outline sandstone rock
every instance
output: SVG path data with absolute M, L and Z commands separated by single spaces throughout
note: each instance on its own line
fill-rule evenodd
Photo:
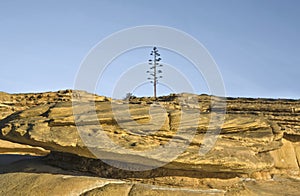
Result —
M 116 184 L 108 184 L 102 187 L 94 189 L 91 190 L 81 194 L 81 196 L 117 196 L 115 195 L 124 196 L 129 195 L 130 192 L 133 185 L 131 184 L 120 183 L 118 184 L 114 183 Z
M 293 145 L 293 143 L 287 140 L 283 139 L 283 145 L 281 148 L 270 152 L 274 160 L 274 165 L 276 168 L 285 169 L 292 169 L 297 170 L 299 169 L 295 148 Z
M 79 195 L 88 191 L 92 189 L 104 186 L 110 183 L 125 183 L 118 180 L 113 180 L 103 179 L 92 177 L 75 176 L 65 175 L 39 174 L 31 173 L 9 173 L 7 174 L 0 174 L 0 185 L 1 189 L 0 191 L 1 195 L 30 195 L 34 196 L 45 195 L 45 194 L 50 195 Z
M 48 151 L 40 147 L 35 147 L 27 145 L 24 145 L 7 141 L 3 140 L 0 140 L 0 154 L 21 154 L 26 155 L 43 156 L 48 155 L 50 151 Z
M 186 189 L 159 187 L 151 186 L 147 185 L 135 184 L 137 185 L 134 185 L 128 195 L 131 196 L 136 196 L 143 195 L 147 196 L 156 195 L 175 196 L 188 195 L 195 196 L 214 195 L 221 196 L 219 195 L 224 195 L 225 191 L 216 189 L 204 190 Z
M 239 194 L 252 195 L 257 193 L 256 188 L 263 193 L 272 192 L 272 185 L 285 186 L 277 182 L 265 184 L 267 188 L 259 186 L 267 180 L 274 180 L 274 175 L 281 174 L 297 175 L 299 171 L 300 149 L 300 104 L 300 100 L 274 99 L 230 98 L 226 99 L 226 111 L 225 116 L 220 115 L 223 111 L 222 107 L 225 102 L 224 98 L 205 95 L 196 96 L 187 94 L 166 96 L 158 98 L 157 102 L 150 98 L 132 98 L 129 102 L 116 100 L 79 91 L 64 90 L 65 91 L 30 94 L 0 94 L 0 119 L 1 138 L 10 141 L 43 148 L 52 152 L 47 158 L 48 162 L 66 169 L 89 172 L 107 178 L 119 178 L 128 180 L 136 183 L 110 184 L 80 192 L 87 195 L 110 193 L 117 186 L 116 194 L 143 195 L 160 194 L 165 195 L 172 194 L 177 195 L 188 194 Z M 114 163 L 121 168 L 150 168 L 155 164 L 163 166 L 153 170 L 138 172 L 122 170 L 111 166 L 106 163 Z M 203 155 L 199 154 L 200 150 L 210 145 L 209 141 L 213 143 L 213 148 Z M 215 185 L 216 179 L 225 179 L 228 186 Z M 171 140 L 171 153 L 167 154 L 163 151 Z M 219 129 L 213 122 L 222 122 L 224 117 L 224 122 Z M 195 184 L 208 186 L 199 190 L 193 185 Z M 216 143 L 210 135 L 217 134 Z M 173 153 L 180 155 L 170 161 Z M 214 179 L 209 183 L 204 183 L 204 179 Z M 123 148 L 112 146 L 111 142 L 115 143 Z M 291 187 L 291 194 L 295 193 L 296 188 Z M 227 183 L 232 179 L 239 179 L 233 183 Z M 180 183 L 180 176 L 187 183 Z M 175 187 L 186 187 L 181 191 Z M 183 151 L 179 150 L 180 145 L 184 147 Z M 241 179 L 251 179 L 245 182 Z M 296 171 L 289 174 L 289 170 Z M 260 181 L 258 183 L 250 177 Z M 100 154 L 101 160 L 97 159 Z M 152 151 L 156 153 L 145 153 Z M 290 185 L 295 186 L 291 181 Z
M 229 179 L 207 178 L 191 178 L 184 176 L 170 176 L 166 175 L 154 178 L 141 178 L 136 181 L 131 179 L 121 180 L 116 180 L 83 176 L 85 173 L 77 173 L 70 171 L 66 171 L 42 164 L 48 163 L 44 161 L 40 162 L 36 159 L 32 159 L 15 163 L 6 166 L 11 169 L 4 174 L 2 170 L 0 176 L 1 194 L 6 195 L 70 195 L 168 195 L 172 194 L 177 195 L 230 195 L 279 195 L 298 195 L 299 191 L 299 178 L 295 178 L 279 175 L 273 176 L 273 180 L 262 181 L 258 181 L 248 178 L 233 178 Z
M 167 164 L 165 167 L 173 169 L 195 170 L 213 172 L 226 172 L 239 174 L 244 172 L 249 174 L 253 172 L 271 168 L 274 164 L 267 152 L 280 148 L 280 142 L 274 140 L 272 127 L 268 119 L 254 114 L 226 114 L 224 123 L 221 128 L 221 134 L 211 151 L 204 156 L 199 156 L 199 148 L 203 143 L 203 139 L 209 127 L 210 119 L 218 114 L 213 112 L 197 115 L 197 109 L 191 108 L 185 109 L 185 118 L 182 118 L 182 113 L 180 109 L 169 108 L 169 104 L 162 102 L 153 108 L 148 105 L 131 104 L 127 105 L 121 102 L 115 103 L 108 101 L 96 102 L 95 108 L 92 104 L 90 96 L 85 95 L 86 99 L 79 104 L 68 102 L 51 103 L 29 108 L 19 113 L 14 114 L 1 123 L 2 138 L 31 145 L 40 146 L 48 150 L 75 154 L 89 158 L 97 158 L 89 149 L 94 149 L 100 154 L 102 159 L 130 164 L 137 163 L 150 168 L 153 163 L 160 165 Z M 193 129 L 198 132 L 190 147 L 176 159 L 168 164 L 168 158 L 162 151 L 158 151 L 154 154 L 136 153 L 154 149 L 167 144 L 172 138 L 174 147 L 181 145 L 191 138 L 191 133 Z M 102 138 L 100 123 L 105 134 L 113 141 L 125 149 L 116 150 L 109 147 L 110 143 Z M 97 115 L 93 115 L 90 109 L 94 107 Z M 73 116 L 73 108 L 80 112 Z M 81 138 L 89 138 L 89 142 L 84 142 Z M 180 136 L 176 135 L 180 126 L 181 132 Z M 102 141 L 100 146 L 98 141 Z M 83 126 L 84 130 L 80 131 Z

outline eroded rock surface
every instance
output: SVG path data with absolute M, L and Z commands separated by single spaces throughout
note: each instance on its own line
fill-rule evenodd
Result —
M 226 99 L 204 95 L 192 96 L 186 94 L 161 97 L 155 102 L 150 98 L 135 98 L 128 101 L 114 100 L 105 97 L 67 90 L 63 91 L 35 94 L 26 94 L 12 95 L 1 93 L 0 100 L 1 119 L 0 126 L 2 139 L 32 146 L 41 147 L 52 152 L 47 158 L 48 163 L 67 169 L 89 172 L 105 178 L 117 178 L 132 182 L 141 182 L 145 185 L 136 185 L 136 195 L 141 189 L 146 195 L 157 194 L 153 189 L 149 189 L 149 184 L 154 184 L 159 187 L 183 187 L 196 190 L 195 182 L 198 188 L 204 179 L 224 179 L 227 183 L 232 179 L 238 179 L 238 187 L 230 183 L 227 187 L 211 186 L 217 190 L 214 194 L 219 194 L 223 195 L 233 189 L 243 190 L 246 195 L 254 193 L 250 185 L 246 188 L 242 186 L 243 179 L 270 180 L 279 175 L 299 176 L 300 159 L 300 100 L 271 99 L 230 98 Z M 176 154 L 176 147 L 184 144 L 191 139 L 186 149 L 175 159 L 170 162 L 167 156 L 162 151 L 158 151 L 154 154 L 144 153 L 165 146 L 172 140 Z M 213 121 L 221 121 L 224 119 L 215 144 L 209 152 L 203 155 L 198 154 L 201 147 L 207 145 L 204 141 L 207 132 L 218 133 L 218 126 L 210 126 Z M 164 166 L 153 170 L 138 172 L 122 170 L 108 165 L 106 161 L 112 161 L 125 168 L 151 167 L 153 163 Z M 164 195 L 170 194 L 172 189 L 154 188 Z M 87 195 L 100 194 L 101 188 L 85 193 Z M 110 140 L 124 149 L 110 148 Z M 95 150 L 104 162 L 100 160 L 89 150 Z M 200 195 L 207 193 L 201 189 L 193 193 Z M 220 115 L 225 102 L 224 116 Z M 131 195 L 135 194 L 135 189 L 131 187 Z M 123 189 L 126 193 L 128 186 L 124 185 Z M 103 140 L 103 132 L 107 138 Z M 74 99 L 72 104 L 72 94 Z

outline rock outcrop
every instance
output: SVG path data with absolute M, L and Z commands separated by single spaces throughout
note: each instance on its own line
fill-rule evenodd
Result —
M 245 179 L 270 180 L 279 175 L 287 175 L 297 179 L 299 174 L 300 156 L 300 100 L 277 99 L 223 98 L 205 95 L 198 96 L 185 94 L 160 97 L 156 102 L 151 98 L 136 98 L 125 101 L 119 100 L 112 100 L 106 97 L 93 95 L 76 91 L 67 90 L 63 91 L 35 94 L 25 94 L 11 95 L 1 92 L 0 99 L 1 122 L 0 120 L 1 139 L 37 147 L 51 151 L 45 160 L 49 163 L 67 169 L 89 172 L 104 178 L 115 178 L 133 182 L 142 182 L 142 185 L 110 185 L 114 186 L 123 186 L 125 193 L 130 186 L 131 195 L 138 195 L 140 190 L 150 195 L 165 189 L 160 187 L 183 187 L 194 190 L 197 195 L 206 193 L 195 188 L 210 186 L 207 184 L 221 180 L 225 181 L 212 186 L 209 193 L 222 195 L 236 189 L 247 194 L 254 193 L 250 186 L 253 181 L 247 181 L 248 190 L 245 186 Z M 217 134 L 216 141 L 208 152 L 204 154 L 199 154 L 199 150 L 207 145 L 206 140 L 210 133 Z M 179 153 L 174 159 L 164 151 L 172 141 L 173 153 Z M 87 195 L 100 194 L 98 189 L 84 193 Z M 205 179 L 216 179 L 204 184 Z M 121 147 L 112 147 L 111 142 Z M 222 122 L 219 130 L 217 122 Z M 153 165 L 161 167 L 152 169 Z M 180 146 L 185 148 L 180 152 Z M 156 187 L 149 188 L 150 184 Z M 220 186 L 222 183 L 228 186 Z

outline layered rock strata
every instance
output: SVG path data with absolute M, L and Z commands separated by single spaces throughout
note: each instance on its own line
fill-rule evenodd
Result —
M 0 98 L 1 122 L 0 120 L 1 139 L 37 147 L 41 147 L 52 152 L 46 159 L 49 163 L 68 169 L 89 172 L 105 178 L 116 178 L 153 184 L 190 187 L 195 188 L 192 184 L 199 179 L 211 178 L 216 179 L 271 179 L 280 174 L 298 176 L 300 161 L 300 101 L 283 99 L 223 98 L 205 95 L 196 96 L 187 94 L 173 95 L 162 97 L 155 101 L 151 98 L 135 98 L 128 100 L 112 100 L 106 97 L 93 95 L 86 93 L 67 90 L 63 91 L 35 94 L 23 94 L 13 95 L 1 93 Z M 207 154 L 199 154 L 199 150 L 206 145 L 205 138 L 209 132 L 218 130 L 218 126 L 214 127 L 211 121 L 222 122 L 216 142 Z M 169 161 L 163 150 L 155 153 L 143 153 L 167 146 L 171 140 L 174 147 L 187 145 L 178 157 Z M 154 164 L 162 166 L 153 170 L 139 171 L 130 171 L 131 167 L 134 169 L 150 167 Z M 192 183 L 182 184 L 178 183 L 179 177 Z M 122 148 L 110 148 L 112 142 Z M 112 167 L 108 163 L 114 163 Z

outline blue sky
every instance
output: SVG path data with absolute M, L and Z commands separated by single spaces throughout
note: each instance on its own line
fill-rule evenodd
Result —
M 91 48 L 104 38 L 117 31 L 127 28 L 142 25 L 163 25 L 179 29 L 194 37 L 204 45 L 217 63 L 224 81 L 227 96 L 242 97 L 267 97 L 300 98 L 300 92 L 300 21 L 300 0 L 209 0 L 205 1 L 197 0 L 176 1 L 172 0 L 155 1 L 135 0 L 124 1 L 116 0 L 42 0 L 0 0 L 0 65 L 1 69 L 0 90 L 11 93 L 24 92 L 54 91 L 60 89 L 73 88 L 75 79 L 81 63 Z M 127 58 L 119 68 L 125 70 L 135 63 L 140 63 L 141 59 L 148 60 L 149 50 L 140 50 L 119 59 Z M 108 81 L 117 78 L 120 73 L 111 71 L 101 82 L 98 89 L 99 94 L 109 95 L 115 81 Z M 208 89 L 203 85 L 204 81 L 200 77 L 192 79 L 198 93 L 209 93 Z M 162 56 L 165 55 L 164 61 L 171 64 L 175 62 L 176 57 L 162 50 Z M 150 84 L 144 86 L 144 90 L 135 93 L 152 92 Z M 181 65 L 176 68 L 185 70 L 185 63 L 183 59 Z M 160 90 L 161 94 L 168 91 Z

